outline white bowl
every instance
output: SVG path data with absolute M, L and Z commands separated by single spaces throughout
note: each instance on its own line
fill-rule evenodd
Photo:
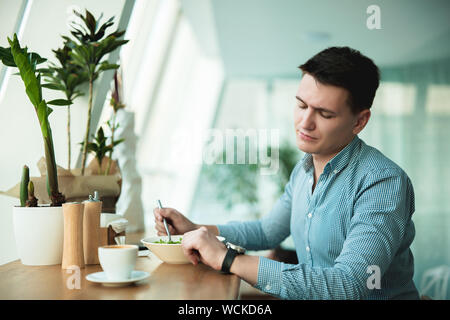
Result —
M 142 243 L 154 254 L 162 261 L 171 264 L 182 264 L 191 263 L 188 259 L 184 254 L 181 244 L 174 244 L 156 243 L 154 242 L 162 240 L 168 242 L 168 236 L 153 236 L 141 240 L 141 244 Z M 179 241 L 184 235 L 174 235 L 170 237 L 172 241 Z M 219 241 L 225 241 L 225 237 L 217 236 Z

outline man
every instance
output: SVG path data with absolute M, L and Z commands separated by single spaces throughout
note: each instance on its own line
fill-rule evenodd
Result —
M 414 194 L 411 182 L 404 171 L 375 148 L 366 145 L 357 135 L 366 126 L 371 114 L 370 110 L 379 82 L 379 71 L 373 61 L 349 47 L 332 47 L 320 52 L 298 68 L 304 72 L 296 95 L 297 104 L 294 113 L 294 126 L 298 148 L 306 153 L 303 159 L 296 164 L 283 194 L 268 214 L 258 221 L 236 222 L 215 226 L 203 226 L 195 224 L 173 209 L 154 210 L 157 234 L 165 234 L 162 217 L 170 221 L 170 233 L 184 234 L 182 244 L 185 253 L 194 264 L 201 262 L 217 270 L 224 270 L 235 274 L 260 290 L 283 299 L 418 299 L 418 292 L 413 282 L 414 264 L 410 246 L 416 233 L 411 217 L 414 211 Z M 239 254 L 216 239 L 216 234 L 225 237 L 228 242 L 252 250 L 273 249 L 291 234 L 294 241 L 299 264 L 294 265 L 271 260 L 265 257 Z

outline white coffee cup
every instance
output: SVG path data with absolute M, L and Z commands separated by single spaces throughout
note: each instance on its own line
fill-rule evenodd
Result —
M 108 280 L 117 281 L 131 279 L 131 274 L 135 267 L 138 254 L 138 245 L 109 245 L 107 246 L 103 246 L 98 248 L 98 254 L 100 263 L 105 273 Z

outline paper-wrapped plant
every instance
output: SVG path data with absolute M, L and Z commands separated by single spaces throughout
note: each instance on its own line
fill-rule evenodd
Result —
M 29 53 L 27 47 L 22 48 L 15 33 L 12 41 L 8 37 L 9 48 L 0 47 L 0 58 L 5 65 L 11 67 L 17 67 L 26 89 L 26 93 L 36 112 L 39 121 L 44 143 L 45 156 L 47 169 L 47 191 L 51 200 L 52 206 L 61 206 L 65 201 L 65 197 L 59 191 L 58 186 L 57 171 L 52 134 L 48 117 L 53 110 L 48 106 L 46 101 L 42 97 L 42 91 L 41 76 L 40 71 L 36 69 L 37 65 L 46 61 L 46 59 L 42 58 L 36 53 Z
M 112 143 L 107 145 L 107 139 L 104 134 L 103 128 L 101 126 L 98 130 L 93 142 L 89 142 L 87 148 L 88 151 L 93 153 L 98 163 L 98 174 L 101 175 L 103 174 L 102 170 L 102 166 L 103 160 L 105 156 L 108 152 L 112 152 L 113 148 L 117 145 L 121 143 L 124 139 L 120 139 L 112 142 Z

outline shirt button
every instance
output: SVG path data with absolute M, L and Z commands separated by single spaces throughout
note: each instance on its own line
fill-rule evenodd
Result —
M 308 251 L 310 251 L 310 247 L 308 245 L 306 248 L 306 251 L 310 252 Z
M 267 284 L 265 287 L 265 288 L 268 292 L 271 288 L 270 284 Z
M 311 179 L 310 178 L 309 183 L 312 183 L 314 181 Z
M 308 216 L 310 218 L 312 218 L 312 213 L 309 213 Z
M 335 175 L 337 173 L 339 172 L 336 170 L 333 171 Z

